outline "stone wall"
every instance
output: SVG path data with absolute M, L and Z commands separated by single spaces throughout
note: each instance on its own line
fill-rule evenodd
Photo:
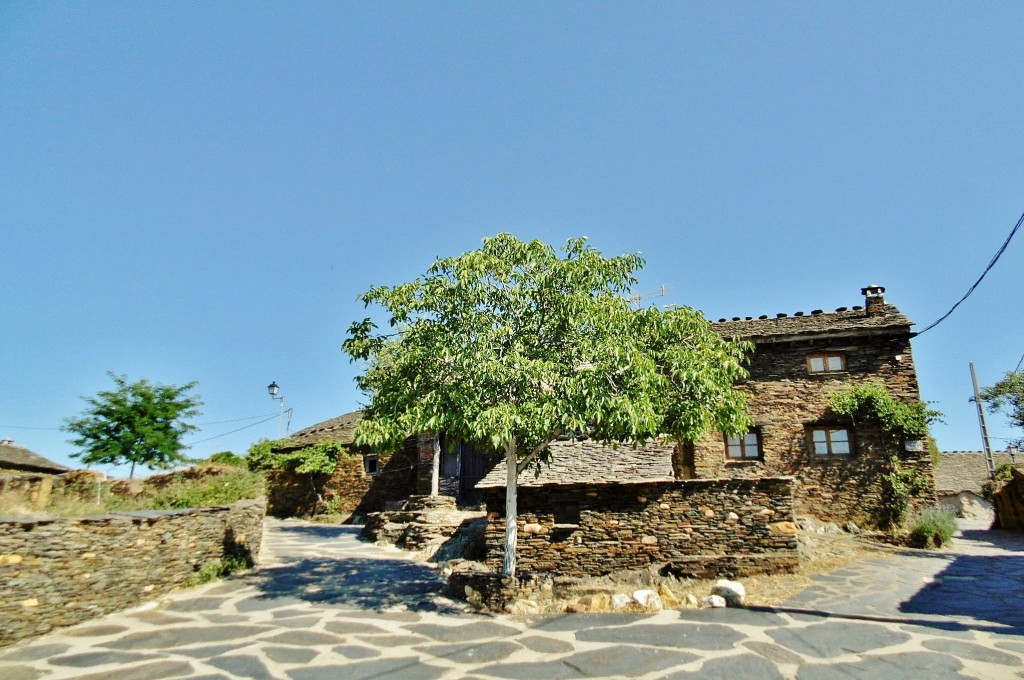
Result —
M 629 484 L 593 484 L 565 486 L 523 487 L 518 490 L 519 530 L 517 557 L 519 571 L 564 576 L 599 576 L 618 571 L 645 569 L 654 565 L 678 576 L 700 578 L 790 572 L 798 567 L 796 528 L 793 523 L 792 477 L 775 477 L 754 479 L 717 479 Z M 488 522 L 486 536 L 488 566 L 497 571 L 501 569 L 505 527 L 503 489 L 487 489 Z
M 0 471 L 0 500 L 6 509 L 19 507 L 32 512 L 41 511 L 47 507 L 53 486 L 53 476 L 48 474 L 34 473 L 28 473 L 21 471 Z
M 994 494 L 994 503 L 996 523 L 998 528 L 1009 530 L 1024 530 L 1024 472 L 1017 468 L 1011 468 L 1011 479 Z
M 371 474 L 366 471 L 365 452 L 358 452 L 342 456 L 333 475 L 301 474 L 291 470 L 278 470 L 267 474 L 268 514 L 278 517 L 309 516 L 321 513 L 327 509 L 321 499 L 332 504 L 335 510 L 363 516 L 370 512 L 384 511 L 386 502 L 402 500 L 415 493 L 417 486 L 417 450 L 414 439 L 410 439 L 402 449 L 389 453 L 381 453 L 377 458 L 377 474 Z
M 882 474 L 891 471 L 891 456 L 899 456 L 902 467 L 917 469 L 929 482 L 928 492 L 911 502 L 918 508 L 936 504 L 931 460 L 927 451 L 910 453 L 878 427 L 852 423 L 849 417 L 835 415 L 828 410 L 828 394 L 851 385 L 874 381 L 883 383 L 896 398 L 910 402 L 921 399 L 908 336 L 889 335 L 758 343 L 751 359 L 749 380 L 738 387 L 746 392 L 751 412 L 761 436 L 763 459 L 754 461 L 729 461 L 726 457 L 725 438 L 719 433 L 712 433 L 693 445 L 693 466 L 697 478 L 776 476 L 794 476 L 795 512 L 833 521 L 861 520 L 876 517 L 881 504 Z M 807 440 L 806 426 L 826 423 L 853 428 L 854 455 L 825 457 L 812 455 Z M 841 351 L 847 358 L 847 370 L 840 373 L 810 374 L 807 369 L 807 354 Z M 677 452 L 677 470 L 685 464 L 682 452 Z
M 132 607 L 181 586 L 207 562 L 230 555 L 256 559 L 260 550 L 265 503 L 262 499 L 200 509 L 120 513 L 79 518 L 31 517 L 0 519 L 0 646 L 45 633 L 55 627 L 72 625 L 106 613 Z

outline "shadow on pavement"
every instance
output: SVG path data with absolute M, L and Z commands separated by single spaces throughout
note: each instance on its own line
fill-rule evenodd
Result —
M 365 558 L 295 558 L 282 565 L 265 567 L 246 574 L 240 580 L 259 589 L 259 599 L 273 599 L 288 598 L 319 604 L 336 605 L 349 609 L 382 610 L 400 607 L 412 611 L 459 611 L 437 600 L 443 593 L 445 583 L 434 569 L 419 564 L 397 560 L 380 560 Z
M 325 524 L 321 525 L 297 524 L 286 524 L 282 523 L 275 526 L 274 531 L 283 534 L 296 534 L 305 537 L 328 538 L 337 538 L 343 536 L 359 535 L 363 527 L 360 525 L 339 525 Z
M 1024 634 L 1024 609 L 1020 606 L 1024 599 L 1024 554 L 1006 555 L 959 555 L 934 577 L 934 581 L 919 590 L 909 599 L 900 604 L 900 611 L 915 614 L 951 616 L 964 616 L 1017 628 L 1020 634 Z
M 751 611 L 778 613 L 782 613 L 804 617 L 816 617 L 825 620 L 841 620 L 917 626 L 946 631 L 980 631 L 1008 635 L 1024 635 L 1024 626 L 1016 626 L 1009 623 L 1010 629 L 1003 625 L 972 625 L 967 623 L 951 620 L 923 619 L 898 616 L 886 616 L 882 615 L 839 613 L 807 608 L 780 606 L 751 606 L 745 608 Z
M 1019 552 L 1024 553 L 1024 532 L 1019 532 L 994 529 L 964 529 L 961 534 L 964 539 L 974 543 L 1013 552 Z

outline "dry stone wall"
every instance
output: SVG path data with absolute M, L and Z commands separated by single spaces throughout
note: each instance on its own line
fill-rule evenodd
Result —
M 995 493 L 994 500 L 996 523 L 998 528 L 1017 531 L 1024 530 L 1024 472 L 1017 468 L 1011 468 L 1011 479 Z
M 754 479 L 719 479 L 629 484 L 595 484 L 520 488 L 517 561 L 520 572 L 579 577 L 603 575 L 619 571 L 645 569 L 655 566 L 679 576 L 702 578 L 790 572 L 798 567 L 797 539 L 792 500 L 792 477 L 773 477 Z M 488 523 L 486 537 L 488 566 L 497 571 L 501 568 L 505 526 L 503 489 L 490 489 L 487 494 Z
M 0 501 L 9 508 L 18 507 L 23 507 L 30 511 L 39 511 L 45 508 L 49 500 L 53 486 L 53 476 L 45 474 L 0 470 Z
M 79 518 L 29 517 L 0 519 L 0 647 L 62 626 L 72 625 L 100 615 L 134 606 L 185 584 L 205 563 L 232 555 L 257 559 L 261 543 L 265 503 L 262 499 L 198 509 L 120 513 Z

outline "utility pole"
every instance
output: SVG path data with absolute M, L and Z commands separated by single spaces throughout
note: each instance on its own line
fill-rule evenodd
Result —
M 987 427 L 982 401 L 980 397 L 977 377 L 974 362 L 969 363 L 972 381 L 974 396 L 973 398 L 976 406 L 978 415 L 989 479 L 992 480 L 995 476 L 995 469 L 992 455 Z

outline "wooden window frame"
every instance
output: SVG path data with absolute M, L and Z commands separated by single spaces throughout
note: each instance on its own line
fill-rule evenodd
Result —
M 363 458 L 364 472 L 367 476 L 377 476 L 380 472 L 380 462 L 378 454 L 365 454 Z M 372 471 L 371 468 L 371 461 L 372 463 Z
M 852 427 L 844 425 L 816 424 L 806 426 L 806 438 L 808 449 L 813 458 L 818 459 L 849 458 L 854 456 L 856 451 L 854 431 Z M 846 432 L 846 441 L 849 451 L 845 453 L 833 451 L 832 432 L 841 431 Z M 825 443 L 828 451 L 822 453 L 817 451 L 814 435 L 818 430 L 826 433 Z
M 746 462 L 750 461 L 763 460 L 763 447 L 762 434 L 760 428 L 753 428 L 741 437 L 736 438 L 741 450 L 741 456 L 737 457 L 731 455 L 730 436 L 724 436 L 726 462 Z M 755 443 L 756 451 L 756 455 L 752 456 L 746 455 L 748 446 L 746 442 L 746 437 L 752 433 L 756 439 Z
M 848 370 L 847 356 L 845 352 L 834 351 L 836 352 L 817 352 L 806 355 L 806 366 L 808 373 L 815 375 L 846 373 Z M 838 369 L 830 369 L 828 365 L 830 358 L 839 358 L 842 367 Z M 821 370 L 813 370 L 813 359 L 822 359 L 824 368 Z

